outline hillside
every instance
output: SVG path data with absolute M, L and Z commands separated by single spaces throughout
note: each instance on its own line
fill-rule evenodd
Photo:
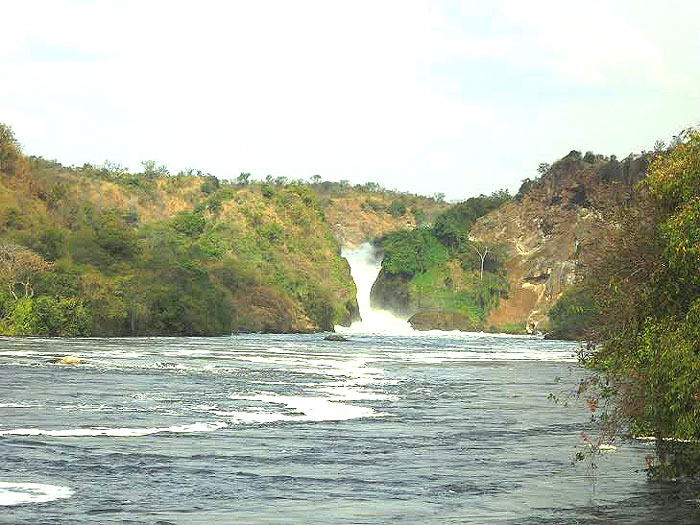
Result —
M 648 162 L 645 155 L 632 155 L 621 161 L 611 157 L 573 151 L 552 165 L 540 165 L 540 176 L 534 180 L 526 179 L 513 199 L 505 191 L 468 199 L 441 212 L 430 227 L 389 233 L 378 241 L 385 255 L 380 274 L 372 289 L 372 304 L 408 319 L 415 329 L 480 330 L 517 333 L 549 330 L 548 313 L 565 291 L 580 279 L 584 272 L 591 249 L 618 227 L 615 214 L 631 201 L 636 183 L 644 177 Z
M 413 229 L 406 229 L 388 233 L 376 241 L 377 248 L 383 252 L 382 267 L 371 291 L 371 303 L 374 307 L 390 311 L 397 316 L 408 319 L 413 328 L 419 330 L 441 329 L 470 331 L 483 329 L 488 313 L 507 292 L 507 284 L 499 253 L 495 247 L 482 245 L 469 239 L 469 232 L 476 219 L 512 200 L 506 191 L 471 198 L 446 209 L 439 214 L 432 225 Z
M 582 274 L 591 247 L 617 226 L 611 219 L 615 211 L 628 202 L 636 182 L 643 179 L 648 160 L 643 156 L 630 156 L 622 161 L 588 153 L 583 158 L 579 152 L 573 151 L 550 166 L 545 165 L 540 179 L 525 181 L 516 199 L 479 219 L 470 232 L 471 237 L 478 241 L 500 245 L 503 249 L 502 258 L 509 286 L 508 295 L 489 314 L 486 324 L 495 327 L 511 325 L 524 326 L 529 330 L 547 329 L 547 314 L 565 289 L 571 286 Z
M 350 188 L 329 192 L 320 187 L 319 191 L 325 210 L 326 220 L 333 230 L 335 236 L 343 246 L 356 247 L 364 242 L 372 240 L 393 231 L 411 229 L 432 223 L 439 214 L 451 206 L 440 199 L 383 190 Z
M 539 178 L 525 181 L 514 199 L 504 191 L 472 198 L 452 206 L 439 199 L 389 191 L 374 183 L 352 186 L 346 182 L 322 182 L 317 174 L 308 182 L 277 177 L 255 182 L 244 172 L 232 183 L 193 170 L 170 176 L 166 168 L 149 161 L 141 173 L 131 173 L 118 165 L 66 167 L 44 158 L 24 156 L 9 127 L 0 125 L 0 334 L 81 335 L 223 334 L 237 331 L 302 332 L 333 329 L 336 324 L 347 325 L 358 317 L 355 287 L 341 249 L 373 240 L 384 255 L 382 270 L 372 290 L 372 304 L 408 318 L 415 328 L 508 331 L 547 330 L 548 311 L 568 288 L 581 277 L 590 247 L 617 226 L 611 216 L 629 201 L 635 183 L 645 175 L 646 156 L 631 156 L 623 160 L 574 151 L 550 166 L 542 164 Z
M 355 290 L 346 261 L 339 256 L 340 247 L 326 221 L 318 196 L 308 185 L 292 184 L 268 185 L 249 183 L 246 176 L 237 184 L 225 183 L 212 176 L 188 173 L 170 176 L 165 169 L 146 162 L 142 173 L 133 174 L 117 166 L 64 167 L 55 162 L 23 155 L 8 126 L 1 127 L 0 149 L 0 333 L 14 335 L 207 335 L 246 331 L 301 332 L 332 329 L 335 324 L 349 324 L 357 315 Z

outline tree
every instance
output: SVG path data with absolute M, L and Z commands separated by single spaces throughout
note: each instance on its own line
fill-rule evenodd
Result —
M 485 195 L 470 198 L 448 209 L 436 218 L 433 230 L 436 237 L 445 245 L 454 250 L 459 250 L 461 246 L 467 243 L 470 229 L 478 218 L 501 206 L 512 199 L 508 191 L 496 191 L 489 196 Z
M 382 267 L 388 274 L 402 274 L 410 276 L 428 271 L 432 267 L 443 265 L 447 259 L 447 250 L 435 237 L 428 228 L 417 228 L 412 230 L 401 230 L 392 232 L 383 238 L 384 257 Z
M 542 176 L 544 175 L 551 169 L 551 165 L 548 163 L 540 163 L 538 166 L 537 171 L 541 177 Z
M 312 184 L 317 185 L 321 183 L 322 178 L 320 175 L 316 174 L 312 176 L 311 175 L 311 180 Z
M 24 297 L 29 298 L 33 296 L 32 281 L 36 274 L 47 270 L 52 265 L 40 256 L 31 250 L 16 244 L 2 242 L 0 245 L 0 280 L 8 289 L 15 300 L 19 299 L 18 298 L 16 287 L 20 284 L 24 290 Z
M 239 175 L 236 179 L 236 183 L 243 185 L 247 185 L 251 176 L 251 174 L 247 172 L 243 172 L 239 174 Z
M 0 171 L 4 171 L 8 173 L 14 173 L 17 162 L 21 155 L 21 149 L 19 144 L 15 137 L 13 130 L 10 126 L 0 123 Z
M 480 280 L 483 280 L 484 265 L 485 261 L 488 256 L 490 252 L 489 246 L 484 243 L 480 243 L 476 241 L 471 241 L 470 244 L 471 248 L 478 254 L 481 263 L 480 268 Z
M 394 200 L 389 206 L 387 211 L 391 215 L 397 217 L 402 216 L 407 212 L 407 208 L 404 202 L 400 200 Z
M 606 420 L 613 423 L 609 432 L 628 432 L 633 435 L 655 436 L 658 464 L 650 466 L 650 474 L 661 477 L 697 474 L 700 470 L 700 449 L 696 440 L 700 434 L 700 343 L 700 157 L 700 132 L 692 131 L 684 134 L 669 150 L 655 155 L 649 168 L 643 193 L 615 220 L 620 227 L 591 252 L 582 291 L 592 300 L 592 319 L 586 330 L 586 339 L 596 342 L 597 346 L 583 355 L 584 363 L 602 375 L 603 379 L 590 383 L 602 385 L 600 396 L 614 401 Z
M 169 175 L 169 171 L 165 165 L 159 165 L 153 160 L 147 160 L 141 162 L 143 167 L 143 171 L 144 175 L 150 178 L 154 178 Z

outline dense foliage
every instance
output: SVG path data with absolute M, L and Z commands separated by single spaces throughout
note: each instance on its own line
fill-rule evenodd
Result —
M 336 323 L 348 323 L 355 313 L 355 290 L 346 261 L 339 256 L 339 247 L 325 221 L 317 193 L 307 184 L 254 185 L 248 175 L 235 185 L 191 169 L 171 176 L 166 168 L 146 160 L 142 173 L 132 173 L 118 165 L 66 167 L 52 161 L 23 155 L 10 128 L 0 124 L 0 334 L 65 336 L 96 335 L 204 335 L 229 333 L 233 331 L 302 331 L 331 328 Z
M 668 150 L 657 152 L 652 161 L 639 199 L 628 208 L 620 219 L 618 234 L 602 242 L 580 288 L 566 297 L 552 317 L 554 321 L 573 326 L 585 338 L 598 344 L 583 356 L 586 364 L 604 375 L 593 383 L 599 385 L 602 398 L 614 401 L 612 410 L 605 416 L 612 432 L 626 427 L 633 435 L 650 435 L 656 438 L 659 463 L 650 469 L 653 475 L 670 476 L 700 472 L 700 464 L 697 444 L 700 436 L 700 132 L 688 131 Z M 579 316 L 585 313 L 585 319 L 564 315 L 568 310 Z M 590 406 L 598 406 L 597 399 Z
M 410 276 L 423 273 L 434 267 L 443 265 L 447 259 L 447 250 L 436 238 L 428 228 L 417 228 L 413 230 L 405 230 L 394 232 L 386 236 L 383 241 L 384 253 L 383 268 L 390 274 L 404 274 Z
M 468 238 L 471 228 L 478 218 L 497 208 L 512 199 L 507 191 L 498 191 L 489 196 L 482 195 L 457 204 L 437 216 L 433 226 L 393 232 L 378 240 L 385 252 L 378 284 L 373 290 L 373 300 L 381 306 L 405 314 L 424 309 L 437 309 L 447 312 L 455 312 L 464 316 L 471 328 L 482 327 L 489 310 L 498 304 L 499 299 L 507 294 L 508 287 L 501 264 L 500 251 L 497 246 L 484 245 Z M 392 304 L 392 299 L 378 297 L 385 285 L 395 288 L 404 288 L 398 295 L 405 304 Z

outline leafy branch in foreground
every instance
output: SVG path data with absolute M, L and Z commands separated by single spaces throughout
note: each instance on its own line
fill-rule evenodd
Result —
M 700 306 L 700 132 L 690 129 L 670 149 L 657 153 L 652 161 L 639 198 L 618 218 L 619 226 L 615 235 L 602 241 L 587 270 L 582 290 L 594 305 L 583 337 L 598 344 L 581 356 L 585 365 L 602 376 L 590 380 L 585 386 L 591 397 L 613 401 L 601 413 L 608 432 L 652 439 L 656 442 L 657 461 L 649 466 L 650 475 L 658 477 L 700 474 Z

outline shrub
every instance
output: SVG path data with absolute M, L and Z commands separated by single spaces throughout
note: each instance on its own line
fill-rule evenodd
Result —
M 399 200 L 394 200 L 389 206 L 387 210 L 389 214 L 396 217 L 401 216 L 405 214 L 407 210 L 406 206 L 404 202 Z
M 191 237 L 195 237 L 201 234 L 204 230 L 206 223 L 206 221 L 200 212 L 194 211 L 190 212 L 182 212 L 176 216 L 176 217 L 173 221 L 173 228 L 177 231 Z
M 583 338 L 587 327 L 594 315 L 594 305 L 592 296 L 585 290 L 579 287 L 567 289 L 564 293 L 550 310 L 549 315 L 550 320 L 551 334 L 557 338 L 574 340 Z
M 371 211 L 375 213 L 384 213 L 386 210 L 386 205 L 382 202 L 378 200 L 374 199 L 368 199 L 361 204 L 361 209 L 367 211 Z
M 383 267 L 388 274 L 399 274 L 412 275 L 426 271 L 434 266 L 443 265 L 447 259 L 447 252 L 445 248 L 427 228 L 418 228 L 413 230 L 405 230 L 389 233 L 382 241 L 384 253 Z
M 419 208 L 414 208 L 410 211 L 414 217 L 415 222 L 416 226 L 420 226 L 424 224 L 426 220 L 426 215 L 425 211 Z

